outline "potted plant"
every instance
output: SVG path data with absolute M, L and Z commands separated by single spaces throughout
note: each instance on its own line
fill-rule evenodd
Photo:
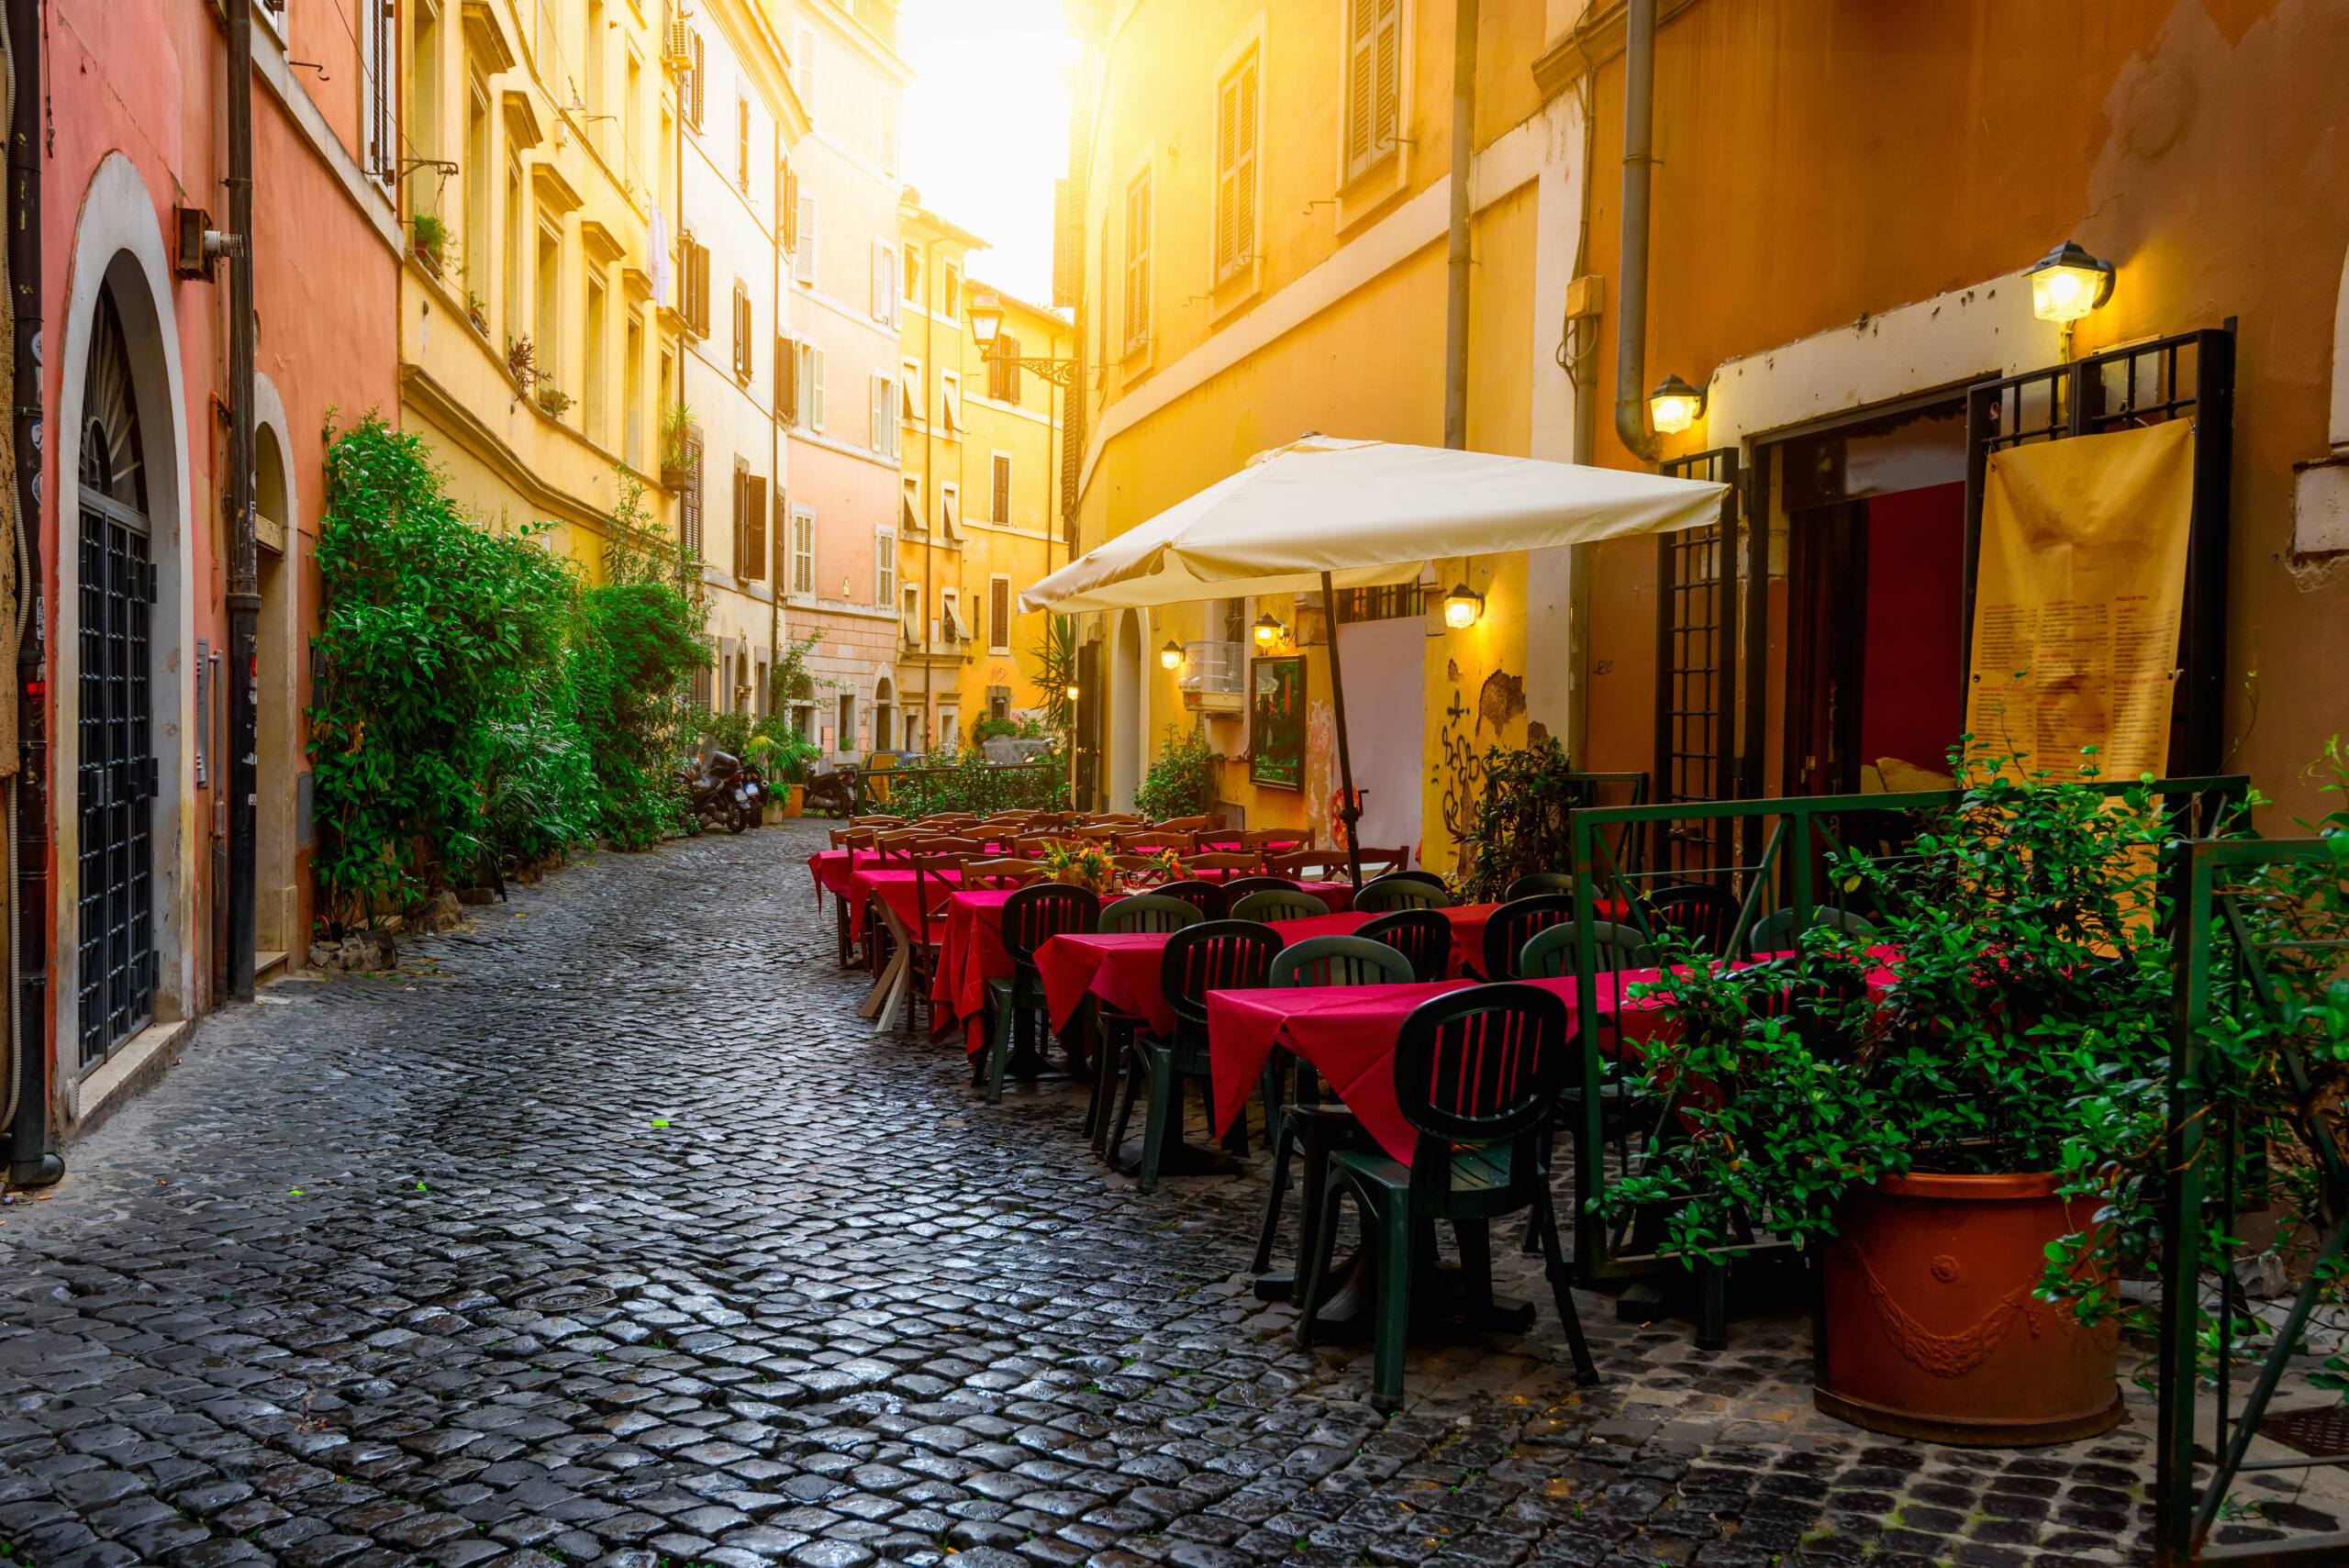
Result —
M 1098 843 L 1088 841 L 1074 844 L 1060 843 L 1047 844 L 1042 858 L 1052 881 L 1084 888 L 1098 895 L 1106 895 L 1116 879 L 1117 868 L 1108 851 Z
M 569 395 L 555 387 L 546 384 L 542 379 L 537 389 L 536 401 L 544 412 L 559 419 L 573 405 L 574 400 Z
M 696 433 L 690 410 L 685 403 L 670 404 L 664 410 L 661 421 L 661 478 L 664 486 L 674 490 L 686 484 L 690 476 L 689 448 L 692 436 Z
M 445 224 L 435 216 L 417 213 L 412 219 L 412 251 L 418 261 L 436 278 L 441 275 L 449 231 Z
M 2056 1299 L 2097 1289 L 2095 1249 L 2075 1250 L 2076 1278 L 2046 1287 L 2049 1248 L 2096 1230 L 2099 1205 L 2063 1173 L 2079 1156 L 2076 1104 L 2118 1078 L 2157 1077 L 2167 1051 L 2169 942 L 2161 932 L 2157 851 L 2170 831 L 2148 790 L 2107 795 L 2084 776 L 2064 781 L 1960 760 L 1961 803 L 1920 829 L 1911 853 L 1881 862 L 1850 855 L 1830 869 L 1836 886 L 1871 909 L 1872 938 L 1816 927 L 1793 956 L 1738 969 L 1664 934 L 1662 978 L 1630 993 L 1659 1002 L 1664 1028 L 1642 1045 L 1637 1093 L 1658 1112 L 1645 1167 L 1609 1190 L 1605 1203 L 1619 1215 L 1639 1212 L 1664 1251 L 1715 1265 L 1764 1231 L 1818 1251 L 1822 1308 L 1813 1377 L 1818 1407 L 1869 1429 L 1946 1441 L 2005 1445 L 2065 1441 L 2107 1429 L 2121 1419 L 2113 1330 Z

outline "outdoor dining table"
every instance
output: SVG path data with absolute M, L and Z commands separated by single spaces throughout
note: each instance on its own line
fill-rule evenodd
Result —
M 890 940 L 890 952 L 860 1011 L 860 1016 L 875 1019 L 875 1032 L 885 1030 L 905 999 L 912 980 L 911 954 L 920 925 L 916 871 L 875 865 L 856 866 L 848 873 L 845 895 L 852 927 L 862 926 L 868 906 L 877 906 Z M 949 884 L 958 880 L 954 873 L 940 871 L 923 873 L 929 881 Z

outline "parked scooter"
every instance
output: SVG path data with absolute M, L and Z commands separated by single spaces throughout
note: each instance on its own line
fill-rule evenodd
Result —
M 713 750 L 698 773 L 681 769 L 678 777 L 693 817 L 702 827 L 739 834 L 760 821 L 767 786 L 756 769 L 724 751 Z

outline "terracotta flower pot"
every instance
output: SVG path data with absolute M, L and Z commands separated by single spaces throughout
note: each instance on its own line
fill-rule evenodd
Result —
M 1976 1175 L 1915 1173 L 1850 1192 L 1836 1216 L 1839 1232 L 1823 1246 L 1823 1319 L 1816 1360 L 1814 1400 L 1818 1409 L 1872 1430 L 1951 1443 L 2006 1447 L 2066 1442 L 2103 1432 L 2119 1423 L 2124 1414 L 2116 1375 L 2116 1329 L 2079 1325 L 2068 1307 L 2035 1298 L 2048 1242 L 2087 1227 L 2096 1206 L 2091 1198 L 2060 1198 L 2054 1174 Z
M 800 817 L 803 814 L 806 787 L 804 784 L 796 783 L 789 785 L 781 810 L 783 817 L 789 818 Z

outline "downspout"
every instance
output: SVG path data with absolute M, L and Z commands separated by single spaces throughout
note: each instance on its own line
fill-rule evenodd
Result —
M 1472 172 L 1479 0 L 1455 0 L 1455 44 L 1452 114 L 1449 205 L 1450 224 L 1447 271 L 1444 447 L 1465 450 L 1468 384 L 1468 337 L 1471 261 Z
M 45 391 L 40 357 L 43 299 L 39 62 L 41 0 L 6 0 L 6 25 L 9 183 L 6 280 L 12 323 L 14 490 L 9 507 L 17 557 L 17 663 L 20 768 L 9 786 L 7 819 L 10 889 L 8 1037 L 11 1048 L 8 1180 L 20 1185 L 48 1185 L 62 1178 L 64 1162 L 49 1146 L 50 1118 L 48 819 L 45 619 L 39 550 Z
M 228 0 L 228 103 L 229 223 L 241 246 L 231 262 L 229 370 L 232 407 L 228 457 L 230 520 L 228 600 L 232 701 L 230 719 L 228 990 L 233 1000 L 250 1001 L 254 994 L 256 864 L 258 566 L 254 522 L 254 406 L 255 318 L 251 90 L 251 0 Z
M 1652 181 L 1655 0 L 1627 0 L 1626 82 L 1618 327 L 1616 430 L 1626 450 L 1644 462 L 1655 462 L 1658 448 L 1646 422 L 1644 362 Z
M 770 594 L 770 653 L 763 719 L 774 717 L 780 710 L 782 563 L 786 555 L 781 548 L 783 533 L 789 528 L 789 511 L 780 463 L 780 423 L 775 406 L 780 398 L 783 366 L 779 353 L 773 372 L 778 381 L 770 396 L 770 499 L 766 530 L 767 558 L 765 563 Z M 773 336 L 779 346 L 784 339 L 785 295 L 781 284 L 782 268 L 785 153 L 783 117 L 778 113 L 775 127 L 775 154 L 773 162 L 775 199 L 771 235 Z M 767 803 L 772 805 L 774 779 L 767 779 Z
M 1569 680 L 1564 748 L 1570 758 L 1586 758 L 1587 751 L 1591 662 L 1590 650 L 1591 581 L 1595 573 L 1597 545 L 1585 542 L 1568 547 L 1568 656 Z M 1557 356 L 1575 389 L 1571 462 L 1586 467 L 1595 462 L 1599 317 L 1569 319 Z M 1578 94 L 1582 146 L 1578 231 L 1574 277 L 1587 276 L 1595 167 L 1595 71 L 1586 68 Z
M 922 662 L 922 729 L 926 740 L 930 730 L 931 707 L 931 641 L 927 636 L 928 611 L 938 599 L 928 506 L 929 492 L 937 482 L 933 439 L 938 412 L 930 407 L 927 380 L 938 372 L 940 409 L 944 406 L 944 382 L 935 358 L 935 314 L 928 307 L 937 256 L 933 240 L 922 241 L 924 354 L 924 470 L 921 477 L 922 587 L 922 613 L 918 616 L 916 630 Z M 897 411 L 892 409 L 889 417 L 895 421 Z M 958 382 L 962 364 L 958 354 Z

